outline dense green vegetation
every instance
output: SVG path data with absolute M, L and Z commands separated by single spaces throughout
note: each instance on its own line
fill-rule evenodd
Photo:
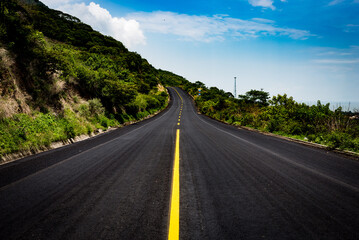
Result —
M 203 83 L 199 82 L 191 83 L 179 76 L 168 72 L 162 71 L 162 73 L 166 75 L 167 83 L 173 85 L 182 87 L 186 91 L 192 96 L 197 106 L 198 111 L 217 120 L 238 126 L 242 126 L 257 129 L 264 132 L 268 132 L 325 145 L 330 149 L 336 148 L 359 152 L 359 113 L 345 112 L 340 107 L 335 110 L 331 110 L 329 104 L 324 105 L 319 100 L 316 105 L 310 106 L 303 103 L 296 102 L 292 97 L 288 97 L 286 94 L 269 97 L 269 93 L 262 90 L 250 90 L 244 95 L 239 95 L 238 98 L 234 98 L 233 94 L 214 87 L 207 88 Z M 200 95 L 198 89 L 201 89 Z
M 239 126 L 244 126 L 257 129 L 265 132 L 269 132 L 325 145 L 332 149 L 337 148 L 359 152 L 359 120 L 351 115 L 343 111 L 340 107 L 332 111 L 329 104 L 324 105 L 318 100 L 317 105 L 309 106 L 303 103 L 296 102 L 292 97 L 288 97 L 286 94 L 274 96 L 270 99 L 268 93 L 261 90 L 253 90 L 249 91 L 244 95 L 240 95 L 238 99 L 233 98 L 233 95 L 213 87 L 209 88 L 204 87 L 202 83 L 196 83 L 191 85 L 184 85 L 188 92 L 193 95 L 198 108 L 200 112 L 218 120 L 231 124 Z M 203 88 L 200 97 L 197 92 L 199 87 Z
M 15 152 L 22 150 L 35 152 L 44 147 L 49 147 L 52 142 L 59 141 L 63 141 L 74 138 L 79 135 L 84 134 L 90 134 L 97 129 L 107 130 L 108 126 L 114 126 L 119 123 L 114 119 L 108 119 L 104 114 L 104 109 L 98 99 L 94 99 L 87 102 L 89 103 L 78 104 L 75 112 L 65 108 L 58 116 L 48 113 L 35 112 L 31 115 L 21 113 L 15 115 L 11 118 L 2 119 L 0 126 L 1 141 L 0 142 L 0 154 L 2 155 L 11 152 Z
M 159 71 L 152 66 L 138 54 L 127 50 L 122 43 L 95 31 L 75 17 L 50 9 L 37 0 L 8 0 L 0 2 L 0 48 L 6 49 L 14 60 L 17 71 L 11 66 L 6 66 L 1 58 L 0 71 L 0 94 L 3 99 L 15 99 L 21 110 L 24 103 L 31 108 L 31 112 L 23 113 L 16 113 L 9 117 L 0 111 L 0 156 L 21 150 L 35 150 L 48 145 L 54 141 L 69 139 L 81 134 L 89 134 L 99 128 L 106 129 L 112 126 L 118 126 L 122 123 L 143 118 L 165 107 L 168 99 L 167 93 L 161 84 Z M 17 87 L 32 98 L 24 100 L 16 98 L 17 84 L 21 85 Z

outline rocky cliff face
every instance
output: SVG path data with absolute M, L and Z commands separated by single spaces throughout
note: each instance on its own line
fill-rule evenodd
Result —
M 0 47 L 0 118 L 7 118 L 11 117 L 17 113 L 30 113 L 30 108 L 28 104 L 32 99 L 30 95 L 26 93 L 26 90 L 21 87 L 21 75 L 16 63 L 15 58 L 9 51 L 2 47 Z

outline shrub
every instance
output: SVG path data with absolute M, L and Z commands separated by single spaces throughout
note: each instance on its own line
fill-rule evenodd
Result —
M 88 101 L 88 107 L 89 111 L 92 116 L 96 116 L 102 114 L 104 114 L 105 110 L 100 100 L 101 99 L 95 98 L 93 99 Z

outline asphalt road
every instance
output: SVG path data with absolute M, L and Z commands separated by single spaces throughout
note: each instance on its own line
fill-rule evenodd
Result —
M 180 129 L 179 150 L 180 199 L 179 230 L 179 239 L 359 239 L 359 162 L 337 154 L 245 130 L 240 130 L 197 114 L 189 97 L 181 90 L 177 89 L 183 100 L 183 106 L 175 90 L 170 89 L 172 101 L 168 109 L 155 117 L 87 140 L 0 166 L 0 239 L 167 239 L 169 225 L 173 162 L 175 153 L 176 131 Z

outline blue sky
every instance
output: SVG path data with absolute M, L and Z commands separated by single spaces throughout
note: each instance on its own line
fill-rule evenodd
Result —
M 208 86 L 215 86 L 233 93 L 233 78 L 237 77 L 237 93 L 242 94 L 252 89 L 263 89 L 273 95 L 286 93 L 299 101 L 359 102 L 359 0 L 221 0 L 173 1 L 153 0 L 149 1 L 139 0 L 42 0 L 48 6 L 75 15 L 98 31 L 122 41 L 130 50 L 138 52 L 157 68 L 168 70 L 185 77 L 192 82 L 199 81 L 203 82 Z

